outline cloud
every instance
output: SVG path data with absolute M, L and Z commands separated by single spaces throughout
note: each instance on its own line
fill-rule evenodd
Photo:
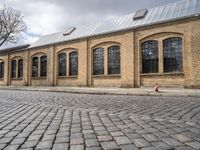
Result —
M 17 10 L 21 11 L 24 17 L 24 21 L 25 21 L 28 27 L 27 33 L 24 35 L 28 42 L 33 42 L 41 36 L 47 34 L 64 30 L 71 26 L 76 26 L 82 24 L 86 24 L 95 22 L 110 18 L 116 17 L 122 15 L 131 13 L 139 9 L 152 7 L 172 2 L 181 1 L 179 0 L 164 0 L 166 1 L 160 0 L 3 0 L 3 4 L 4 3 L 12 7 Z

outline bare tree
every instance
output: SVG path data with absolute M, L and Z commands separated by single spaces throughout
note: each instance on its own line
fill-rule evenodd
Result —
M 0 8 L 0 47 L 6 42 L 16 43 L 19 39 L 20 35 L 20 33 L 25 31 L 26 30 L 26 26 L 23 20 L 23 16 L 21 15 L 20 11 L 17 11 L 9 7 L 5 6 L 2 8 Z

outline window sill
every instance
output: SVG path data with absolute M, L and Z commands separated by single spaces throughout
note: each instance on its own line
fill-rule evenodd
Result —
M 47 77 L 31 77 L 31 79 L 37 80 L 42 79 L 47 79 Z
M 23 78 L 11 78 L 11 80 L 23 80 Z
M 4 79 L 5 78 L 0 78 L 0 81 L 3 81 Z
M 93 78 L 121 78 L 121 75 L 119 74 L 111 74 L 107 75 L 92 75 Z
M 184 75 L 184 73 L 182 72 L 173 72 L 169 73 L 154 73 L 142 74 L 139 76 L 166 76 L 164 75 L 169 76 L 173 76 L 180 75 Z
M 77 76 L 59 76 L 56 78 L 61 79 L 77 79 L 79 77 Z

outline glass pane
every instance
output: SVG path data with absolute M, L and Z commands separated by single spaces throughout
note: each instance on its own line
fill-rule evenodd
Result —
M 23 75 L 23 59 L 19 59 L 18 62 L 18 78 L 21 78 Z
M 93 50 L 93 75 L 100 75 L 104 74 L 104 49 L 102 48 L 96 48 L 98 49 Z
M 169 38 L 163 41 L 164 58 L 164 72 L 181 72 L 183 71 L 183 67 L 182 52 L 182 38 L 178 37 L 171 37 L 173 38 Z
M 47 56 L 43 56 L 39 59 L 41 59 L 40 62 L 41 60 L 40 65 L 40 77 L 46 77 L 47 75 Z
M 142 44 L 142 73 L 157 73 L 158 71 L 158 42 L 156 41 L 148 41 L 143 43 Z
M 32 57 L 32 77 L 38 77 L 38 57 L 34 57 L 33 59 Z
M 4 78 L 4 62 L 1 62 L 0 65 L 0 78 Z
M 58 57 L 59 59 L 59 76 L 66 76 L 66 53 L 60 53 Z
M 13 60 L 12 63 L 12 67 L 11 65 L 12 69 L 11 77 L 14 78 L 16 77 L 16 60 Z
M 120 47 L 118 46 L 113 46 L 109 48 L 108 49 L 108 74 L 120 74 Z
M 78 75 L 78 52 L 71 52 L 69 55 L 69 74 L 70 76 L 74 76 Z

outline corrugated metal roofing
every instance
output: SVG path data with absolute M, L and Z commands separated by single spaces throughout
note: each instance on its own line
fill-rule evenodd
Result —
M 136 12 L 135 13 L 123 16 L 97 23 L 94 24 L 77 26 L 75 31 L 73 31 L 70 35 L 64 36 L 63 37 L 63 32 L 60 32 L 44 36 L 39 39 L 39 40 L 32 44 L 30 48 L 36 47 L 53 44 L 82 38 L 87 37 L 109 33 L 135 28 L 136 28 L 153 24 L 156 24 L 161 22 L 165 22 L 178 19 L 185 18 L 198 15 L 200 14 L 200 0 L 185 0 L 178 2 L 169 4 L 157 7 L 148 9 L 148 13 L 147 14 L 144 18 L 136 20 L 133 20 L 133 16 L 134 16 Z
M 20 51 L 24 50 L 30 46 L 30 44 L 23 44 L 25 45 L 14 46 L 16 47 L 11 47 L 3 49 L 0 49 L 0 54 L 8 53 L 11 52 L 16 51 Z

